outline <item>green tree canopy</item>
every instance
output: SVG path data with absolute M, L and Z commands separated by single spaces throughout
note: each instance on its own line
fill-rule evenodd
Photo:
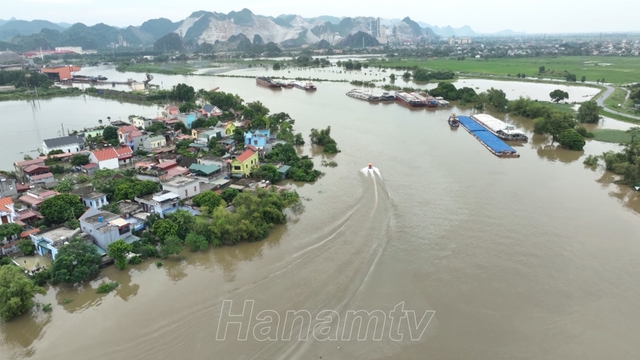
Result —
M 193 103 L 195 102 L 195 91 L 193 87 L 183 83 L 179 83 L 172 89 L 170 97 L 174 100 L 182 102 L 186 102 Z
M 126 243 L 122 238 L 116 241 L 109 244 L 107 248 L 107 255 L 114 260 L 115 264 L 120 270 L 124 270 L 126 267 L 127 261 L 126 257 L 127 253 L 132 252 L 132 246 Z
M 552 136 L 552 142 L 558 141 L 558 135 L 559 135 L 566 130 L 575 128 L 576 123 L 570 114 L 561 112 L 554 112 L 550 117 L 546 118 L 539 118 L 534 120 L 534 133 L 539 134 L 547 134 Z
M 549 94 L 551 99 L 555 102 L 557 103 L 561 101 L 569 98 L 569 96 L 568 92 L 560 90 L 561 89 L 556 89 Z
M 87 154 L 77 154 L 72 157 L 72 158 L 70 162 L 72 166 L 81 166 L 85 165 L 89 163 L 89 155 Z
M 50 224 L 61 224 L 70 220 L 75 220 L 83 214 L 86 209 L 77 195 L 69 194 L 59 194 L 43 201 L 40 208 L 40 212 Z
M 207 240 L 205 236 L 193 233 L 189 233 L 186 237 L 185 242 L 185 244 L 189 246 L 192 252 L 201 251 L 205 250 L 207 248 L 208 244 Z
M 79 238 L 74 238 L 69 241 L 69 244 L 63 245 L 59 250 L 55 260 L 50 268 L 51 278 L 53 283 L 67 283 L 72 284 L 80 282 L 99 272 L 99 267 L 101 262 L 101 258 L 94 246 Z
M 162 219 L 155 221 L 152 227 L 152 232 L 162 241 L 170 236 L 176 236 L 178 231 L 178 225 L 167 219 Z
M 592 100 L 582 103 L 578 110 L 578 114 L 576 115 L 576 119 L 581 123 L 598 123 L 601 118 L 599 115 L 599 107 L 595 101 Z
M 166 219 L 170 220 L 173 224 L 177 225 L 176 235 L 181 239 L 185 239 L 188 233 L 191 232 L 192 227 L 195 221 L 195 217 L 187 210 L 176 210 L 176 211 L 168 215 Z
M 585 143 L 584 138 L 573 129 L 567 129 L 558 135 L 558 143 L 565 148 L 571 150 L 579 151 L 583 150 Z
M 272 183 L 277 183 L 280 179 L 280 174 L 275 166 L 270 164 L 264 164 L 259 166 L 256 170 L 253 171 L 253 176 L 257 178 L 270 181 Z
M 103 131 L 102 138 L 107 141 L 112 140 L 118 140 L 117 128 L 113 126 L 106 126 Z
M 33 242 L 27 239 L 23 239 L 19 241 L 18 240 L 17 246 L 20 250 L 25 256 L 29 256 L 34 255 L 35 251 L 34 245 Z
M 41 287 L 37 286 L 29 279 L 24 276 L 23 272 L 19 267 L 9 265 L 0 267 L 0 317 L 4 320 L 8 320 L 29 310 L 35 305 L 33 299 L 36 294 L 43 294 L 46 292 Z
M 498 109 L 503 110 L 507 108 L 508 102 L 505 92 L 499 89 L 492 88 L 486 91 L 487 98 L 487 102 L 491 105 Z
M 192 201 L 195 206 L 202 207 L 206 207 L 211 210 L 221 205 L 223 202 L 222 198 L 219 195 L 212 191 L 206 191 L 199 194 L 192 198 Z
M 171 235 L 164 239 L 164 241 L 161 245 L 160 250 L 160 254 L 164 259 L 171 255 L 177 255 L 181 252 L 183 243 L 181 239 L 174 235 Z
M 227 203 L 231 203 L 236 196 L 240 193 L 239 190 L 231 188 L 227 188 L 222 191 L 220 196 L 221 196 L 223 200 Z

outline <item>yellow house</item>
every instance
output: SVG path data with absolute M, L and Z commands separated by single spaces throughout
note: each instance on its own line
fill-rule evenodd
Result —
M 145 150 L 149 151 L 166 146 L 166 139 L 162 136 L 154 136 L 156 137 L 151 137 L 147 139 L 143 142 Z
M 231 161 L 231 170 L 232 174 L 243 174 L 248 177 L 252 170 L 259 166 L 259 160 L 257 151 L 252 150 L 254 149 L 247 148 L 244 152 Z
M 236 128 L 236 126 L 232 123 L 234 122 L 229 121 L 225 126 L 225 134 L 228 136 L 233 135 Z

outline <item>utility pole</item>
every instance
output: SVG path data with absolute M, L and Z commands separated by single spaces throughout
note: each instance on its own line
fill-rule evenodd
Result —
M 63 123 L 61 123 L 62 131 L 62 136 L 64 137 L 65 132 Z

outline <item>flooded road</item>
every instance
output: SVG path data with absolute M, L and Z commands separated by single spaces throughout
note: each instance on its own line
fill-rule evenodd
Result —
M 451 130 L 446 121 L 450 113 L 471 114 L 468 108 L 412 111 L 397 104 L 372 104 L 345 97 L 349 84 L 325 83 L 313 94 L 294 89 L 274 91 L 257 86 L 249 79 L 185 77 L 197 87 L 208 87 L 208 81 L 249 101 L 260 100 L 273 111 L 286 111 L 296 120 L 295 129 L 307 135 L 311 129 L 329 126 L 342 152 L 330 158 L 340 165 L 335 168 L 320 168 L 327 174 L 314 184 L 299 184 L 296 189 L 305 200 L 302 214 L 291 214 L 288 224 L 275 228 L 265 241 L 191 254 L 185 250 L 180 258 L 166 260 L 160 269 L 151 261 L 120 271 L 112 267 L 82 289 L 53 287 L 39 301 L 54 304 L 52 313 L 37 312 L 0 325 L 0 358 L 139 359 L 144 358 L 309 359 L 636 359 L 640 349 L 636 339 L 640 329 L 640 289 L 636 286 L 640 252 L 638 232 L 640 205 L 636 193 L 617 185 L 610 174 L 585 168 L 582 158 L 619 147 L 590 140 L 582 153 L 554 149 L 545 138 L 533 136 L 530 142 L 517 147 L 520 159 L 497 159 L 464 130 Z M 154 115 L 155 108 L 124 109 L 114 101 L 112 106 L 68 99 L 80 115 L 85 108 L 98 107 L 100 116 Z M 386 325 L 360 333 L 351 331 L 350 310 L 385 313 Z M 122 285 L 111 294 L 97 295 L 94 290 L 101 282 L 116 280 Z M 311 320 L 286 325 L 286 311 L 309 312 Z M 531 134 L 531 120 L 506 118 Z M 372 162 L 382 176 L 364 175 L 360 170 Z M 322 156 L 308 145 L 304 149 L 319 167 Z M 407 317 L 392 317 L 400 308 Z M 374 341 L 377 328 L 382 339 Z

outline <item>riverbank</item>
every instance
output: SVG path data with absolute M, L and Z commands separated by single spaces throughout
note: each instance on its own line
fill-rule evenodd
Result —
M 37 89 L 32 90 L 20 89 L 9 92 L 0 93 L 0 101 L 28 100 L 47 99 L 58 97 L 78 96 L 84 93 L 80 88 L 68 88 L 52 87 L 47 89 Z
M 120 64 L 115 68 L 119 72 L 152 73 L 170 75 L 190 75 L 197 69 L 186 63 L 127 63 L 125 64 Z

